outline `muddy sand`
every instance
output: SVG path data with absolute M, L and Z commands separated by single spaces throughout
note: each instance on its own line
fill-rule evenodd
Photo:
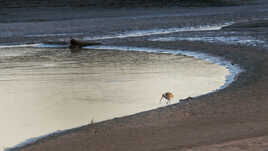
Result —
M 257 150 L 264 151 L 268 149 L 268 69 L 268 58 L 267 47 L 262 44 L 247 45 L 241 44 L 229 44 L 217 42 L 189 41 L 185 40 L 179 41 L 150 41 L 149 39 L 158 36 L 154 35 L 140 37 L 131 37 L 100 40 L 107 45 L 144 47 L 188 50 L 205 53 L 216 56 L 220 56 L 226 60 L 239 65 L 244 70 L 230 86 L 222 90 L 181 103 L 154 110 L 148 111 L 125 117 L 117 118 L 99 123 L 91 124 L 59 134 L 56 134 L 20 148 L 16 148 L 12 150 L 35 151 L 71 151 L 75 150 L 80 151 L 90 150 L 107 151 L 146 151 L 150 150 L 159 151 L 173 151 L 177 150 L 198 151 L 227 150 L 231 151 L 240 150 Z M 176 10 L 165 10 L 165 17 L 158 11 L 152 10 L 151 16 L 147 14 L 133 18 L 129 17 L 100 17 L 96 19 L 86 19 L 62 20 L 56 23 L 55 21 L 35 22 L 1 23 L 0 26 L 3 31 L 0 40 L 4 44 L 38 42 L 43 40 L 58 39 L 68 39 L 70 35 L 47 36 L 41 37 L 28 37 L 24 35 L 35 35 L 46 33 L 70 32 L 74 33 L 78 32 L 84 34 L 74 36 L 78 38 L 89 37 L 97 34 L 98 36 L 108 32 L 118 32 L 130 30 L 146 30 L 152 28 L 165 28 L 191 26 L 218 24 L 229 22 L 238 22 L 256 20 L 260 22 L 268 17 L 267 3 L 259 5 L 203 8 L 194 8 L 195 13 L 189 13 L 191 8 L 185 9 L 185 15 L 176 13 Z M 235 35 L 240 36 L 254 37 L 262 40 L 264 43 L 267 42 L 267 27 L 246 26 L 252 29 L 248 31 L 242 30 L 237 30 L 241 25 L 237 25 L 233 28 L 214 31 L 203 31 L 175 33 L 171 33 L 163 36 L 210 36 L 220 35 L 227 38 Z M 12 32 L 2 29 L 13 29 Z

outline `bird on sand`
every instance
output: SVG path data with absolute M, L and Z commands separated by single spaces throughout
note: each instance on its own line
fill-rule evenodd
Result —
M 171 92 L 167 92 L 163 94 L 162 95 L 162 96 L 160 100 L 160 102 L 161 102 L 163 98 L 167 100 L 166 104 L 169 104 L 170 103 L 170 99 L 171 101 L 174 97 L 174 96 Z

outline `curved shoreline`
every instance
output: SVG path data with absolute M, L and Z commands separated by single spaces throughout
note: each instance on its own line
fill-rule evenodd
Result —
M 260 136 L 268 136 L 268 131 L 267 127 L 268 123 L 268 103 L 267 99 L 268 81 L 267 77 L 268 59 L 267 48 L 238 45 L 228 45 L 211 43 L 182 41 L 178 42 L 143 42 L 134 38 L 128 38 L 119 42 L 115 41 L 109 42 L 109 45 L 142 47 L 146 47 L 162 49 L 173 49 L 190 50 L 205 53 L 214 56 L 219 56 L 229 61 L 242 67 L 245 71 L 238 76 L 237 80 L 225 89 L 210 94 L 195 98 L 191 101 L 147 112 L 143 112 L 135 115 L 115 119 L 95 124 L 82 127 L 67 134 L 52 136 L 37 143 L 17 150 L 32 151 L 49 151 L 60 150 L 64 151 L 83 150 L 92 150 L 105 151 L 110 150 L 123 151 L 127 150 L 132 151 L 158 150 L 156 151 L 183 150 L 191 151 L 200 150 L 209 151 L 209 145 L 214 144 L 222 144 L 236 140 L 239 141 L 248 138 L 254 139 Z M 216 21 L 231 20 L 240 20 L 256 18 L 262 18 L 268 15 L 265 7 L 259 5 L 258 9 L 251 9 L 256 7 L 247 6 L 240 10 L 234 9 L 228 9 L 228 13 L 223 16 L 217 15 L 210 17 L 199 15 L 203 22 L 213 23 Z M 189 16 L 179 20 L 187 22 L 192 21 L 194 25 L 200 23 L 199 19 Z M 241 146 L 240 144 L 227 149 L 231 151 L 236 150 L 240 147 L 244 150 L 252 151 L 253 149 L 247 146 Z M 32 39 L 1 39 L 5 42 L 18 40 L 25 41 Z M 151 18 L 144 27 L 154 25 Z M 226 148 L 228 143 L 222 147 L 215 148 L 219 150 Z M 260 8 L 262 11 L 260 16 L 258 10 Z M 41 39 L 34 39 L 38 43 Z M 118 24 L 119 28 L 124 27 Z M 167 23 L 167 25 L 172 25 L 172 23 Z M 173 18 L 168 19 L 172 22 Z M 266 149 L 265 146 L 261 149 Z M 258 143 L 264 141 L 257 141 Z
M 232 64 L 229 62 L 219 57 L 213 56 L 207 54 L 194 52 L 193 51 L 185 50 L 180 50 L 162 49 L 152 48 L 138 47 L 116 46 L 88 46 L 84 48 L 87 49 L 107 50 L 124 51 L 139 51 L 153 53 L 166 53 L 178 55 L 183 55 L 193 57 L 196 59 L 200 59 L 211 63 L 220 65 L 226 68 L 229 72 L 229 73 L 226 77 L 224 85 L 214 90 L 204 94 L 194 97 L 192 98 L 197 98 L 201 96 L 216 92 L 225 88 L 228 87 L 243 70 L 237 65 Z M 83 125 L 81 126 L 64 130 L 59 130 L 55 132 L 51 133 L 45 135 L 32 138 L 30 138 L 12 147 L 7 147 L 9 148 L 4 149 L 4 151 L 8 151 L 25 147 L 26 146 L 31 145 L 43 140 L 44 139 L 49 139 L 50 137 L 67 134 L 75 130 L 79 130 L 79 129 L 84 127 L 88 125 Z M 53 45 L 45 44 L 47 45 L 37 44 L 32 44 L 28 45 L 26 44 L 24 45 L 17 45 L 1 46 L 1 48 L 24 47 L 28 47 L 49 48 L 61 48 L 65 46 L 57 45 Z M 136 114 L 123 116 L 124 118 L 126 117 L 135 115 L 140 113 L 135 113 Z M 145 112 L 149 112 L 152 110 L 142 111 L 141 113 Z M 106 121 L 108 120 L 104 120 L 96 123 L 101 123 Z M 180 102 L 179 102 L 175 104 L 180 104 Z M 154 109 L 153 110 L 157 110 L 158 108 Z M 122 118 L 120 117 L 114 117 L 117 118 Z
M 196 101 L 190 101 L 189 103 L 181 105 L 180 104 L 174 105 L 165 108 L 155 109 L 157 110 L 148 111 L 129 116 L 101 122 L 96 124 L 91 125 L 83 126 L 80 128 L 71 130 L 67 132 L 65 132 L 61 134 L 55 134 L 50 137 L 44 139 L 37 142 L 36 141 L 37 144 L 33 144 L 29 146 L 27 145 L 20 149 L 22 149 L 22 150 L 33 147 L 38 144 L 41 142 L 52 140 L 59 139 L 62 137 L 75 134 L 85 130 L 86 128 L 88 132 L 89 131 L 94 131 L 97 127 L 97 129 L 101 128 L 101 130 L 103 126 L 108 128 L 111 124 L 113 128 L 118 127 L 115 125 L 128 125 L 131 123 L 139 123 L 141 122 L 137 119 L 148 119 L 148 115 L 152 114 L 156 114 L 156 112 L 169 112 L 169 110 L 174 110 L 174 107 L 180 109 L 178 110 L 182 110 L 179 108 L 183 108 L 184 105 L 189 107 L 190 103 L 192 107 L 194 103 L 195 104 L 199 104 L 202 99 L 206 105 L 206 101 L 204 101 L 204 98 L 210 97 L 211 95 L 214 96 L 225 93 L 229 90 L 235 88 L 233 87 L 228 87 L 228 88 L 218 92 L 203 96 L 196 98 L 193 99 Z M 184 111 L 179 113 L 182 113 L 184 117 L 181 117 L 179 121 L 184 120 L 189 118 L 191 122 L 191 118 L 195 117 L 193 113 L 190 113 L 184 110 L 181 111 Z M 253 71 L 247 69 L 251 68 L 250 67 L 250 66 L 246 68 L 246 72 L 247 73 L 242 73 L 243 75 L 248 74 Z M 236 60 L 238 59 L 233 58 L 232 61 L 236 62 L 235 63 L 239 62 L 239 60 L 242 61 L 240 59 Z M 225 60 L 227 55 L 228 57 L 227 61 L 228 60 L 230 60 L 230 56 L 228 56 L 228 53 L 224 55 Z M 240 74 L 238 81 L 235 82 L 241 82 L 245 80 L 241 80 L 241 76 Z M 245 83 L 243 82 L 244 87 L 248 85 L 253 84 L 251 83 Z M 244 66 L 247 61 L 245 62 L 240 62 L 243 66 L 242 67 Z M 257 54 L 261 52 L 261 51 L 259 52 L 252 52 L 250 53 Z M 125 123 L 125 121 L 129 121 L 130 123 L 129 124 Z M 245 58 L 246 56 L 241 55 Z M 239 87 L 244 88 L 240 86 L 239 86 Z M 140 126 L 137 127 L 141 128 Z M 251 50 L 246 50 L 249 51 Z M 233 56 L 234 57 L 237 55 Z M 15 150 L 17 149 L 16 147 Z
M 111 50 L 130 51 L 139 51 L 157 53 L 164 53 L 177 54 L 189 56 L 193 57 L 197 59 L 205 60 L 205 61 L 223 66 L 227 69 L 230 73 L 226 78 L 224 85 L 214 91 L 220 90 L 225 88 L 229 85 L 234 81 L 236 76 L 244 70 L 237 65 L 233 64 L 219 57 L 213 56 L 203 53 L 199 53 L 188 50 L 164 49 L 151 48 L 139 47 L 118 46 L 88 46 L 87 49 L 98 49 Z

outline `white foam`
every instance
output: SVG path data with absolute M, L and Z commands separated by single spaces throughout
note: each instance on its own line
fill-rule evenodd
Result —
M 5 49 L 8 48 L 14 48 L 29 47 L 35 47 L 39 45 L 40 44 L 24 44 L 22 45 L 0 45 L 0 49 L 4 49 L 6 50 L 1 50 L 0 53 L 0 57 L 11 57 L 22 56 L 26 55 L 27 51 L 25 50 L 21 50 Z
M 184 41 L 182 40 L 189 41 L 200 41 L 212 43 L 218 42 L 222 43 L 231 44 L 241 44 L 251 46 L 256 46 L 258 44 L 264 44 L 265 42 L 266 41 L 255 39 L 254 37 L 246 36 L 237 36 L 227 37 L 221 36 L 217 36 L 215 37 L 169 37 L 153 38 L 148 40 L 153 41 L 167 41 L 165 42 L 172 41 Z
M 66 44 L 48 44 L 40 43 L 42 44 L 37 44 L 33 47 L 42 48 L 67 48 L 70 46 Z
M 38 43 L 36 44 L 30 44 L 14 45 L 0 45 L 0 49 L 3 48 L 3 49 L 6 48 L 21 48 L 28 47 L 43 48 L 66 48 L 70 45 L 65 44 L 67 45 L 63 44 L 50 44 Z
M 40 45 L 38 44 L 22 44 L 20 45 L 0 45 L 0 49 L 3 48 L 13 48 L 26 47 L 34 47 Z
M 87 37 L 83 39 L 87 40 L 100 40 L 118 38 L 136 37 L 148 36 L 153 35 L 163 34 L 167 34 L 179 32 L 199 31 L 204 31 L 219 30 L 223 27 L 233 24 L 231 21 L 230 23 L 226 23 L 221 25 L 210 25 L 194 27 L 187 27 L 175 28 L 159 29 L 143 30 L 139 30 L 127 32 L 122 33 L 113 35 L 100 36 L 92 37 Z
M 57 36 L 61 36 L 74 35 L 72 36 L 79 35 L 83 35 L 83 33 L 53 33 L 49 34 L 33 34 L 25 35 L 24 37 L 32 38 L 35 37 L 46 37 Z

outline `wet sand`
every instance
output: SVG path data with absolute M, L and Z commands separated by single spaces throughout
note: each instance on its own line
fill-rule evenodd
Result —
M 169 151 L 178 150 L 223 150 L 227 148 L 229 151 L 242 150 L 260 150 L 264 151 L 267 147 L 267 139 L 265 139 L 268 134 L 268 100 L 268 96 L 267 92 L 268 88 L 268 61 L 267 47 L 258 46 L 234 45 L 219 43 L 209 43 L 197 41 L 161 42 L 157 41 L 146 41 L 146 38 L 135 38 L 115 39 L 103 42 L 115 45 L 149 47 L 171 49 L 185 49 L 222 57 L 230 61 L 235 64 L 238 64 L 246 70 L 238 76 L 236 81 L 232 83 L 229 87 L 218 92 L 199 97 L 187 102 L 149 111 L 126 117 L 111 120 L 89 125 L 61 134 L 48 137 L 37 142 L 19 149 L 27 151 L 70 150 L 101 150 L 105 151 L 110 150 L 122 151 L 127 150 L 140 150 L 138 151 L 149 150 Z M 266 18 L 268 14 L 267 10 L 260 13 L 260 8 L 267 9 L 260 6 L 256 9 L 250 9 L 250 14 L 248 11 L 251 6 L 245 6 L 242 8 L 238 6 L 239 11 L 234 11 L 230 10 L 228 14 L 220 15 L 216 14 L 209 16 L 197 16 L 202 19 L 207 19 L 206 24 L 210 23 L 232 21 L 241 21 L 247 19 Z M 266 30 L 259 32 L 254 31 L 243 33 L 236 33 L 241 35 L 248 34 L 252 36 L 259 37 L 267 39 Z M 190 21 L 195 25 L 200 23 L 196 17 L 188 16 L 184 20 L 180 20 L 179 26 Z M 178 34 L 178 36 L 186 35 L 207 34 L 198 32 L 196 33 L 188 33 Z M 174 18 L 183 19 L 179 17 L 171 17 L 170 26 L 175 25 Z M 136 21 L 137 26 L 142 25 L 146 27 L 150 25 Z M 214 31 L 215 34 L 222 34 L 226 31 Z M 5 42 L 11 42 L 15 39 L 6 39 Z M 41 38 L 33 38 L 32 41 L 37 41 Z M 16 40 L 23 41 L 19 36 Z M 154 21 L 151 20 L 153 25 L 157 26 Z M 158 25 L 163 26 L 164 24 Z

